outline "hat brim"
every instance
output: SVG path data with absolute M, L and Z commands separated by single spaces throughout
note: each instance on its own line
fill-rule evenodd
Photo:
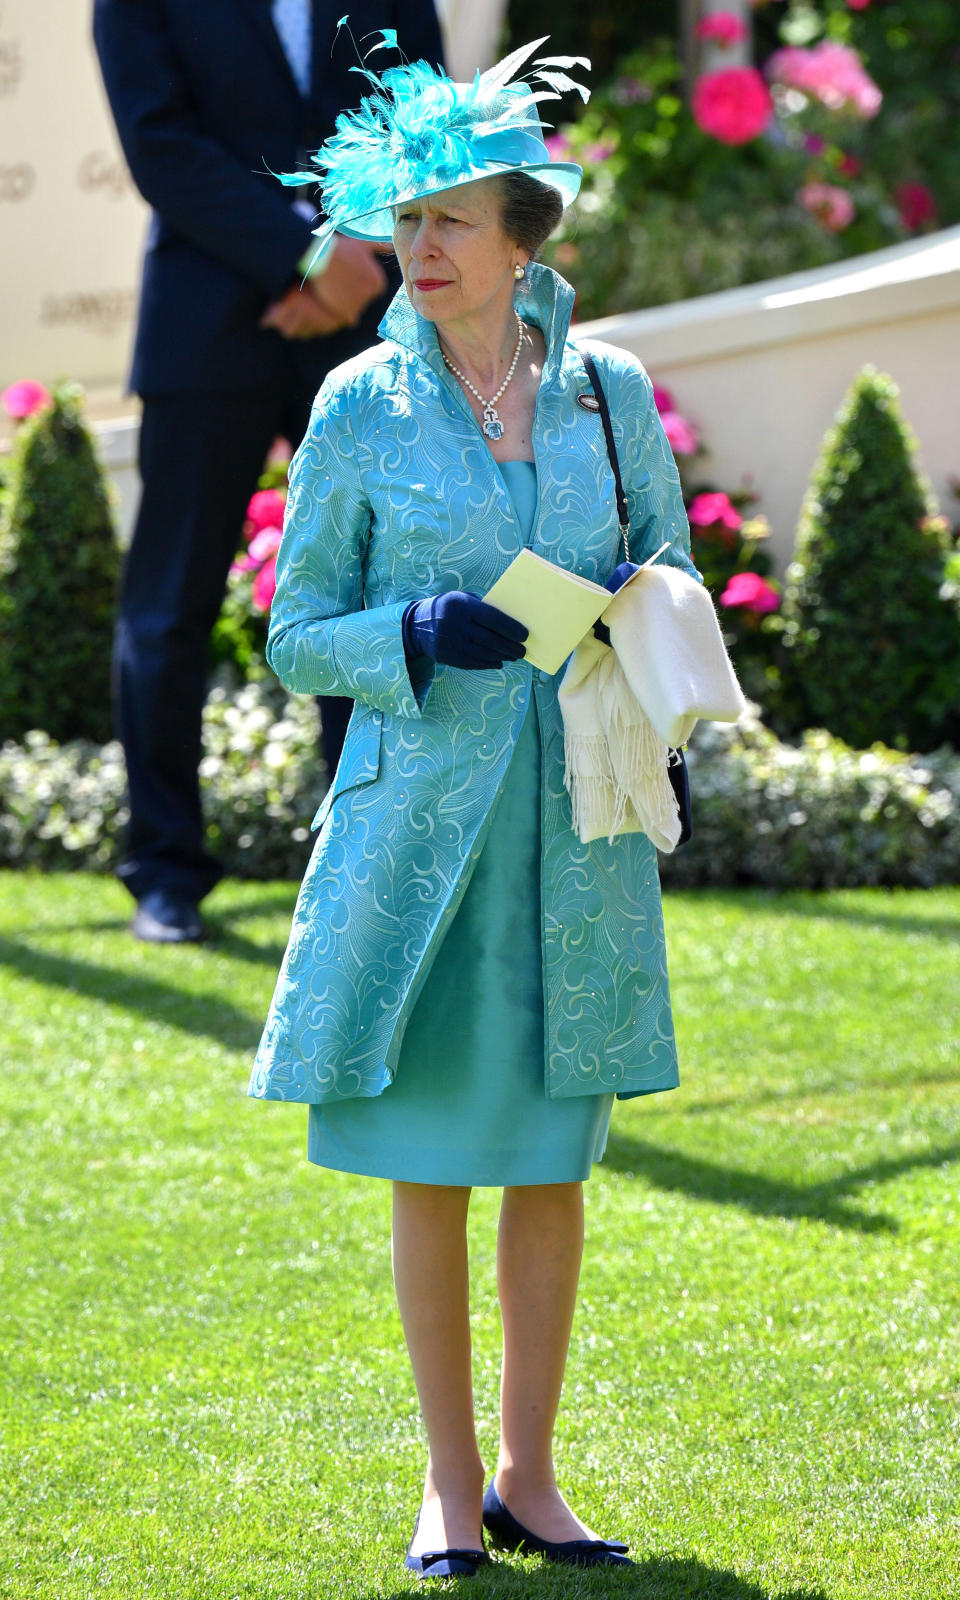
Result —
M 573 162 L 548 162 L 537 165 L 520 164 L 493 168 L 488 165 L 480 169 L 470 169 L 454 180 L 438 181 L 398 196 L 388 206 L 336 223 L 336 232 L 355 238 L 382 243 L 392 241 L 394 226 L 394 211 L 397 206 L 465 185 L 514 172 L 523 173 L 557 192 L 565 209 L 576 197 L 582 183 L 582 168 Z

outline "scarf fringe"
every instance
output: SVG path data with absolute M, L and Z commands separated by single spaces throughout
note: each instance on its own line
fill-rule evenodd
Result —
M 630 691 L 623 671 L 612 650 L 597 653 L 591 644 L 576 651 L 559 697 L 565 726 L 565 785 L 570 795 L 573 827 L 584 844 L 605 836 L 611 844 L 619 832 L 644 831 L 659 850 L 669 853 L 676 847 L 680 832 L 679 811 L 667 770 L 668 748 Z

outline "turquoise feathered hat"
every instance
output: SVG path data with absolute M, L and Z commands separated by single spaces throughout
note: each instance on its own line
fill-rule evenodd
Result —
M 320 250 L 334 232 L 372 241 L 390 241 L 394 225 L 393 208 L 399 204 L 497 174 L 523 172 L 556 190 L 566 207 L 578 194 L 583 170 L 574 163 L 550 160 L 537 106 L 573 88 L 586 102 L 590 91 L 570 77 L 567 68 L 591 65 L 586 57 L 538 57 L 521 77 L 514 76 L 546 41 L 546 36 L 516 50 L 468 83 L 458 83 L 423 60 L 387 69 L 379 76 L 365 67 L 356 67 L 375 89 L 355 110 L 338 115 L 334 133 L 310 159 L 312 168 L 278 176 L 286 184 L 302 186 L 313 178 L 320 184 L 325 221 L 315 232 Z M 373 49 L 397 48 L 396 30 L 384 30 Z

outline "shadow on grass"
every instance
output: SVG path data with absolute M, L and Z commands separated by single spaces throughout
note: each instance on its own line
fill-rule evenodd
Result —
M 846 1202 L 846 1196 L 869 1183 L 891 1179 L 911 1170 L 937 1167 L 960 1159 L 960 1140 L 912 1155 L 878 1160 L 823 1183 L 806 1186 L 793 1184 L 740 1169 L 724 1166 L 674 1150 L 668 1150 L 627 1136 L 612 1135 L 604 1158 L 606 1166 L 629 1176 L 640 1175 L 660 1190 L 683 1193 L 718 1204 L 735 1206 L 756 1215 L 789 1219 L 800 1217 L 863 1233 L 897 1232 L 897 1220 L 883 1213 L 866 1212 Z
M 443 1593 L 469 1593 L 476 1600 L 498 1596 L 546 1600 L 588 1600 L 603 1596 L 635 1597 L 639 1600 L 830 1600 L 823 1588 L 793 1587 L 771 1589 L 740 1577 L 733 1571 L 709 1565 L 695 1558 L 662 1556 L 638 1561 L 634 1568 L 617 1570 L 564 1568 L 543 1563 L 525 1563 L 523 1568 L 512 1568 L 503 1560 L 469 1580 L 446 1580 Z M 368 1592 L 362 1600 L 409 1600 L 410 1589 L 386 1591 L 377 1589 Z
M 795 1088 L 752 1092 L 748 1094 L 720 1095 L 712 1098 L 683 1103 L 682 1112 L 685 1119 L 719 1114 L 737 1108 L 753 1108 L 765 1105 L 835 1098 L 863 1094 L 867 1086 L 871 1092 L 886 1090 L 902 1092 L 905 1080 L 902 1069 L 896 1069 L 885 1076 L 881 1074 L 872 1075 L 868 1085 L 855 1079 L 842 1084 L 827 1080 L 820 1083 L 804 1083 Z M 910 1074 L 909 1085 L 911 1090 L 943 1087 L 960 1082 L 960 1071 L 945 1070 L 921 1075 Z M 677 1114 L 668 1104 L 661 1107 L 650 1107 L 650 1115 L 671 1117 Z
M 956 915 L 940 917 L 919 915 L 913 912 L 901 914 L 898 903 L 900 894 L 920 895 L 920 889 L 877 889 L 868 892 L 873 898 L 854 904 L 845 905 L 831 900 L 828 896 L 854 891 L 781 891 L 754 888 L 738 890 L 675 890 L 673 894 L 694 897 L 705 906 L 712 902 L 722 907 L 754 908 L 760 914 L 804 917 L 816 920 L 830 920 L 875 929 L 895 935 L 916 934 L 960 942 L 960 919 Z M 667 887 L 665 898 L 671 893 Z
M 0 936 L 0 964 L 32 980 L 138 1013 L 153 1021 L 162 1020 L 191 1035 L 207 1038 L 229 1048 L 248 1050 L 256 1047 L 263 1021 L 208 993 L 186 994 L 177 984 L 48 952 Z

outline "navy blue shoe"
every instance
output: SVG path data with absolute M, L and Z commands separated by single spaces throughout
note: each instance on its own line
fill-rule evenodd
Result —
M 523 1527 L 508 1509 L 491 1481 L 483 1500 L 483 1525 L 495 1545 L 505 1551 L 539 1555 L 549 1562 L 580 1566 L 616 1566 L 631 1567 L 636 1564 L 625 1555 L 629 1545 L 616 1541 L 582 1539 L 560 1542 L 544 1540 Z
M 490 1565 L 490 1558 L 485 1549 L 451 1548 L 425 1552 L 417 1556 L 412 1555 L 408 1546 L 404 1566 L 424 1578 L 475 1577 L 478 1567 Z M 419 1513 L 410 1544 L 416 1536 L 419 1520 Z
M 194 902 L 161 889 L 147 891 L 140 901 L 129 929 L 135 937 L 143 942 L 162 943 L 202 942 L 207 936 L 207 931 Z

